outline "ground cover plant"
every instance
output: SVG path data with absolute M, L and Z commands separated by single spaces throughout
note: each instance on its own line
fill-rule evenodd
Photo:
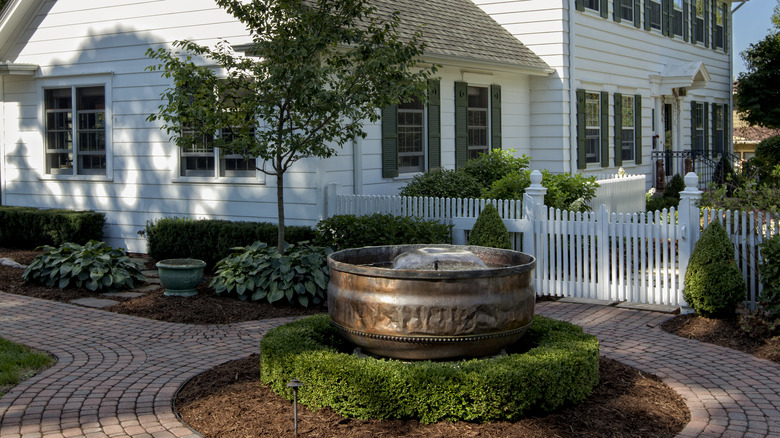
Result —
M 65 288 L 69 286 L 83 287 L 91 291 L 112 291 L 131 288 L 146 282 L 146 278 L 141 272 L 141 266 L 131 259 L 124 249 L 107 246 L 104 242 L 91 241 L 82 246 L 74 243 L 65 243 L 57 247 L 46 246 L 42 248 L 43 252 L 36 257 L 23 273 L 24 280 L 30 282 L 38 282 L 51 287 Z
M 11 387 L 49 367 L 55 360 L 47 354 L 33 350 L 0 337 L 0 396 L 4 395 Z

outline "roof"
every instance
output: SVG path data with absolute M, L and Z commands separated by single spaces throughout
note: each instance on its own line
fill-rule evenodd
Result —
M 401 37 L 411 37 L 419 28 L 423 29 L 422 40 L 426 45 L 425 54 L 519 67 L 547 74 L 553 71 L 542 59 L 470 0 L 371 0 L 381 16 L 388 16 L 394 11 L 398 11 L 401 19 L 399 30 Z

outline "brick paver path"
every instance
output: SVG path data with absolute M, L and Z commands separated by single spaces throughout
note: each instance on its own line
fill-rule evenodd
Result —
M 172 408 L 172 401 L 176 391 L 187 379 L 218 364 L 257 352 L 259 338 L 270 328 L 290 320 L 284 319 L 251 322 L 219 326 L 199 326 L 159 322 L 65 304 L 0 293 L 0 335 L 13 341 L 51 352 L 59 359 L 54 367 L 16 387 L 0 399 L 0 437 L 144 436 L 165 437 L 198 436 L 177 420 Z M 669 315 L 658 313 L 582 304 L 543 302 L 537 305 L 537 313 L 573 322 L 599 338 L 602 354 L 658 376 L 683 396 L 692 414 L 692 420 L 679 436 L 780 437 L 780 365 L 732 350 L 677 337 L 662 331 L 659 326 Z

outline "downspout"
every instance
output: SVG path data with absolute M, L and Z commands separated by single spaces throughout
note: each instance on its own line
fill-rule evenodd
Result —
M 569 92 L 570 96 L 569 109 L 570 124 L 569 143 L 570 160 L 569 165 L 569 172 L 573 174 L 577 171 L 577 157 L 578 157 L 576 144 L 577 140 L 576 90 L 574 86 L 575 68 L 575 63 L 574 48 L 575 44 L 574 19 L 576 7 L 575 0 L 569 0 L 568 11 L 568 57 L 569 63 L 568 70 Z
M 5 105 L 4 80 L 5 76 L 0 74 L 0 205 L 6 205 L 6 181 L 7 177 L 5 164 L 6 160 L 5 156 L 6 150 L 6 128 Z

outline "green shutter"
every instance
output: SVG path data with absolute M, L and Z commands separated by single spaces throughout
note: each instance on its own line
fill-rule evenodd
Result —
M 730 7 L 724 7 L 723 26 L 723 45 L 724 53 L 729 53 L 730 31 L 729 25 L 730 23 L 729 19 L 730 11 Z
M 579 88 L 576 92 L 576 102 L 577 112 L 576 116 L 577 120 L 577 165 L 578 169 L 585 169 L 587 165 L 586 150 L 586 113 L 585 90 Z
M 614 154 L 615 152 L 614 160 L 615 166 L 618 167 L 622 165 L 622 93 L 614 93 L 613 97 L 614 107 Z
M 663 35 L 669 36 L 673 35 L 671 19 L 672 15 L 672 9 L 673 5 L 672 0 L 662 0 L 662 31 Z
M 644 30 L 649 31 L 653 30 L 652 29 L 651 24 L 651 2 L 648 0 L 645 2 L 644 19 L 645 17 L 644 24 Z
M 490 89 L 491 123 L 491 149 L 502 149 L 502 132 L 501 93 L 501 89 L 500 85 L 491 85 Z
M 706 155 L 710 150 L 709 145 L 709 105 L 708 101 L 703 104 L 703 121 L 704 149 Z
M 691 23 L 691 27 L 690 40 L 694 45 L 697 44 L 696 35 L 697 31 L 696 24 L 696 11 L 698 4 L 697 2 L 703 0 L 692 0 L 690 8 L 690 13 L 689 22 Z
M 723 105 L 723 115 L 724 119 L 723 123 L 724 141 L 724 152 L 733 152 L 732 143 L 732 137 L 729 135 L 730 131 L 730 127 L 731 113 L 729 109 L 729 105 L 725 104 L 727 105 Z
M 584 0 L 576 0 L 575 4 L 576 10 L 580 11 L 584 11 Z
M 464 165 L 468 159 L 468 84 L 463 82 L 455 82 L 455 166 L 458 168 Z
M 441 167 L 441 110 L 440 87 L 440 80 L 437 79 L 428 81 L 428 100 L 427 104 L 428 132 L 428 168 L 433 169 Z
M 620 4 L 621 0 L 614 0 L 613 5 L 613 20 L 618 23 L 621 22 L 621 18 L 620 14 L 621 6 Z
M 699 0 L 703 2 L 703 22 L 704 30 L 703 34 L 704 38 L 704 46 L 709 47 L 710 37 L 709 33 L 710 33 L 710 1 L 708 0 Z
M 393 178 L 398 176 L 398 148 L 397 125 L 397 114 L 398 116 L 397 106 L 393 105 L 382 108 L 382 119 L 381 123 L 382 129 L 382 174 L 383 178 Z
M 682 13 L 683 21 L 683 38 L 686 43 L 689 39 L 689 0 L 683 0 L 683 9 Z
M 609 125 L 609 92 L 601 92 L 601 124 L 600 128 L 601 136 L 601 167 L 609 167 L 609 162 L 608 158 L 609 152 L 609 140 L 610 136 L 608 131 Z
M 635 148 L 634 159 L 636 165 L 642 164 L 642 138 L 643 140 L 642 131 L 642 96 L 638 94 L 634 96 L 635 106 L 635 127 L 634 125 L 635 133 Z
M 696 130 L 696 125 L 695 121 L 696 115 L 696 101 L 691 101 L 691 146 L 691 150 L 696 150 L 696 137 L 697 139 Z
M 717 47 L 716 38 L 716 30 L 717 16 L 717 12 L 719 5 L 717 1 L 713 0 L 712 1 L 710 15 L 710 32 L 712 44 L 712 47 L 715 51 Z
M 634 25 L 637 29 L 641 27 L 641 0 L 634 0 L 633 14 L 634 18 Z
M 600 14 L 602 18 L 608 18 L 608 0 L 600 0 Z

